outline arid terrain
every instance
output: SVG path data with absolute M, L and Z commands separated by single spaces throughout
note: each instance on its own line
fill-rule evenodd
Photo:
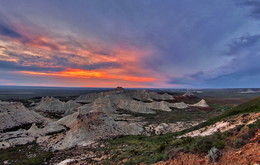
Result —
M 60 89 L 49 89 L 49 93 L 34 92 L 25 90 L 17 94 L 1 95 L 0 108 L 0 164 L 56 164 L 60 165 L 73 164 L 156 164 L 160 165 L 173 164 L 260 164 L 259 146 L 260 110 L 260 93 L 258 89 L 238 89 L 194 90 L 126 89 L 118 86 L 116 89 L 95 89 L 88 91 L 76 91 L 70 90 L 62 93 Z

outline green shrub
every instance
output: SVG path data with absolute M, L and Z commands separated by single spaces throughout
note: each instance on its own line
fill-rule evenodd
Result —
M 198 137 L 192 147 L 192 151 L 194 151 L 200 153 L 205 153 L 212 148 L 213 144 L 212 142 L 209 138 L 205 137 L 200 137 L 199 139 Z
M 157 154 L 153 157 L 151 157 L 148 159 L 144 161 L 144 162 L 148 164 L 152 164 L 163 160 L 166 158 L 166 154 L 160 153 L 158 154 Z
M 233 147 L 238 148 L 239 148 L 246 144 L 241 138 L 236 139 L 233 143 Z
M 213 142 L 213 146 L 217 148 L 218 149 L 223 149 L 225 147 L 225 143 L 221 140 L 218 139 Z

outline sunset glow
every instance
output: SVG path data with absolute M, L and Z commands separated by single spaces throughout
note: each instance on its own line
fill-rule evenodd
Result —
M 167 1 L 160 3 L 153 1 L 151 3 L 134 1 L 120 2 L 108 1 L 102 5 L 95 1 L 79 2 L 66 1 L 61 4 L 48 0 L 44 2 L 30 1 L 30 3 L 25 3 L 15 0 L 1 2 L 0 8 L 0 78 L 6 81 L 0 81 L 0 85 L 12 84 L 19 85 L 37 85 L 45 84 L 49 86 L 89 86 L 112 87 L 121 85 L 135 87 L 162 87 L 166 88 L 185 87 L 238 87 L 247 86 L 256 87 L 259 80 L 259 65 L 256 61 L 260 60 L 258 50 L 259 34 L 258 19 L 251 10 L 258 7 L 251 4 L 238 5 L 232 0 L 228 0 L 220 4 L 216 2 L 194 3 L 192 12 L 184 2 L 177 2 Z M 201 8 L 209 8 L 202 12 Z M 231 13 L 227 16 L 222 13 Z M 252 17 L 248 18 L 251 12 Z

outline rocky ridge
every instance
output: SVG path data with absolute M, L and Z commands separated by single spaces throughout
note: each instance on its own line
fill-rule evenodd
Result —
M 34 108 L 36 111 L 52 113 L 56 113 L 60 114 L 64 116 L 71 114 L 77 111 L 77 108 L 80 107 L 80 104 L 72 100 L 66 101 L 68 102 L 63 102 L 58 99 L 57 99 L 53 97 L 43 97 L 41 100 Z
M 132 113 L 143 114 L 155 114 L 160 111 L 171 112 L 173 108 L 181 110 L 192 106 L 181 101 L 173 103 L 167 101 L 175 100 L 173 96 L 166 93 L 162 94 L 145 90 L 126 90 L 119 87 L 112 91 L 96 93 L 91 93 L 77 97 L 77 99 L 64 102 L 52 97 L 43 97 L 41 100 L 33 109 L 37 111 L 48 113 L 58 113 L 65 117 L 62 117 L 55 121 L 50 120 L 41 127 L 31 123 L 42 122 L 45 118 L 33 111 L 29 111 L 20 103 L 16 111 L 21 111 L 29 114 L 25 116 L 16 115 L 16 116 L 22 124 L 26 120 L 31 125 L 32 125 L 30 129 L 24 129 L 19 132 L 14 131 L 4 135 L 0 138 L 0 142 L 6 147 L 27 143 L 34 141 L 49 150 L 61 150 L 70 148 L 78 145 L 81 146 L 87 146 L 101 139 L 105 139 L 121 135 L 139 135 L 144 134 L 148 135 L 154 132 L 157 134 L 161 134 L 178 131 L 197 124 L 198 123 L 191 123 L 187 124 L 181 123 L 162 123 L 158 125 L 151 125 L 147 127 L 148 122 L 143 120 L 143 117 L 139 117 L 131 114 Z M 1 115 L 5 114 L 7 110 L 2 108 Z M 5 128 L 11 128 L 14 126 L 8 126 L 7 122 Z M 12 143 L 15 139 L 17 143 Z M 10 103 L 1 103 L 7 105 Z M 15 125 L 20 126 L 21 124 L 17 124 Z M 80 104 L 85 103 L 84 106 Z M 8 121 L 12 121 L 10 118 Z M 16 123 L 15 121 L 10 123 Z
M 0 132 L 3 131 L 5 132 L 6 131 L 9 129 L 15 129 L 19 127 L 21 127 L 32 124 L 33 123 L 43 123 L 48 121 L 48 120 L 37 113 L 33 111 L 28 110 L 22 103 L 16 102 L 6 102 L 0 101 L 0 122 L 1 120 L 0 128 Z

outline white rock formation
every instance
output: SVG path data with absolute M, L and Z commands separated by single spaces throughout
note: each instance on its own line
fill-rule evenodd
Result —
M 174 97 L 166 93 L 162 94 L 158 94 L 158 93 L 145 90 L 138 90 L 134 91 L 131 91 L 131 94 L 132 98 L 142 101 L 149 101 L 160 100 L 158 101 L 167 100 L 174 100 Z
M 125 90 L 122 88 L 119 87 L 114 90 L 106 92 L 94 93 L 90 93 L 85 95 L 79 96 L 76 100 L 77 102 L 90 103 L 99 98 L 104 98 L 102 97 L 118 94 L 123 95 L 128 98 L 131 99 L 135 99 L 141 101 L 148 102 L 157 101 L 170 100 L 174 100 L 174 98 L 173 96 L 166 93 L 162 94 L 158 94 L 158 93 L 145 90 Z
M 181 96 L 185 97 L 194 97 L 195 96 L 194 93 L 188 91 Z
M 151 124 L 145 127 L 145 132 L 142 134 L 148 135 L 152 135 L 150 134 L 155 133 L 157 135 L 164 134 L 172 132 L 176 132 L 181 131 L 188 128 L 196 125 L 200 123 L 198 122 L 178 122 L 174 123 L 165 123 L 155 124 Z M 201 122 L 203 122 L 202 120 Z
M 36 105 L 35 110 L 45 112 L 52 113 L 56 113 L 66 115 L 71 114 L 77 111 L 77 109 L 80 105 L 81 104 L 77 103 L 76 102 L 71 100 L 67 102 L 63 102 L 58 99 L 51 97 L 43 97 L 40 102 Z
M 189 104 L 187 104 L 183 102 L 178 102 L 180 103 L 176 103 L 170 104 L 170 107 L 173 107 L 179 109 L 185 109 L 189 107 Z
M 48 136 L 38 139 L 38 143 L 42 144 L 52 150 L 60 150 L 76 146 L 77 145 L 85 146 L 94 143 L 96 140 L 103 139 L 119 135 L 137 135 L 143 133 L 143 124 L 138 122 L 132 123 L 127 122 L 123 121 L 115 121 L 112 116 L 109 116 L 108 114 L 98 111 L 93 111 L 83 114 L 77 112 L 73 114 L 67 116 L 53 123 L 59 125 L 65 125 L 69 130 L 60 136 Z
M 180 136 L 181 137 L 186 137 L 207 136 L 214 134 L 216 132 L 224 132 L 234 128 L 239 125 L 248 125 L 253 123 L 257 121 L 260 117 L 260 113 L 252 113 L 245 116 L 241 115 L 232 117 L 228 119 L 225 119 L 225 121 L 220 121 L 216 123 L 199 129 L 188 133 L 184 135 Z
M 50 121 L 42 127 L 40 128 L 33 124 L 29 130 L 22 130 L 0 134 L 0 145 L 4 148 L 16 145 L 29 143 L 35 140 L 39 144 L 51 150 L 61 150 L 70 148 L 78 145 L 85 146 L 89 145 L 100 139 L 104 139 L 120 135 L 139 135 L 148 132 L 145 127 L 148 123 L 141 114 L 138 118 L 131 112 L 151 114 L 161 111 L 165 111 L 170 112 L 172 107 L 179 109 L 183 109 L 188 108 L 189 105 L 182 102 L 178 103 L 169 103 L 168 100 L 174 100 L 173 96 L 166 94 L 160 94 L 144 90 L 125 90 L 120 87 L 112 91 L 82 95 L 74 101 L 63 102 L 57 99 L 50 97 L 42 98 L 41 102 L 36 105 L 35 110 L 50 113 L 59 113 L 65 116 L 56 121 Z M 168 132 L 172 132 L 179 129 L 180 123 L 161 123 L 161 124 L 149 126 L 151 127 L 150 133 L 162 134 Z M 17 116 L 17 111 L 20 117 L 19 111 L 25 112 L 29 111 L 28 116 L 24 116 L 27 122 L 32 123 L 37 123 L 41 117 L 40 115 L 34 121 L 31 114 L 37 114 L 36 112 L 27 110 L 25 107 L 21 108 L 21 104 L 14 116 Z M 89 103 L 82 106 L 75 101 Z M 8 123 L 5 123 L 5 128 L 12 128 L 13 125 L 9 126 Z M 15 125 L 20 126 L 19 122 L 24 120 L 19 118 L 19 121 L 14 121 L 19 123 Z M 1 114 L 7 111 L 4 109 L 0 109 Z M 8 103 L 1 103 L 4 105 L 9 105 L 9 109 L 12 109 Z M 10 117 L 9 112 L 7 116 Z
M 170 111 L 172 111 L 171 110 L 166 102 L 163 101 L 159 102 L 144 103 L 139 101 L 131 100 L 121 100 L 117 106 L 118 106 L 118 108 L 131 111 L 133 112 L 142 113 L 157 113 L 153 110 Z
M 0 119 L 1 123 L 0 126 L 0 131 L 3 131 L 7 129 L 11 129 L 15 127 L 22 127 L 22 126 L 34 123 L 41 123 L 46 122 L 46 119 L 40 115 L 36 112 L 28 110 L 22 103 L 14 102 L 4 102 L 0 101 Z
M 203 98 L 202 100 L 197 103 L 193 104 L 192 106 L 198 107 L 205 108 L 209 107 L 207 103 Z

